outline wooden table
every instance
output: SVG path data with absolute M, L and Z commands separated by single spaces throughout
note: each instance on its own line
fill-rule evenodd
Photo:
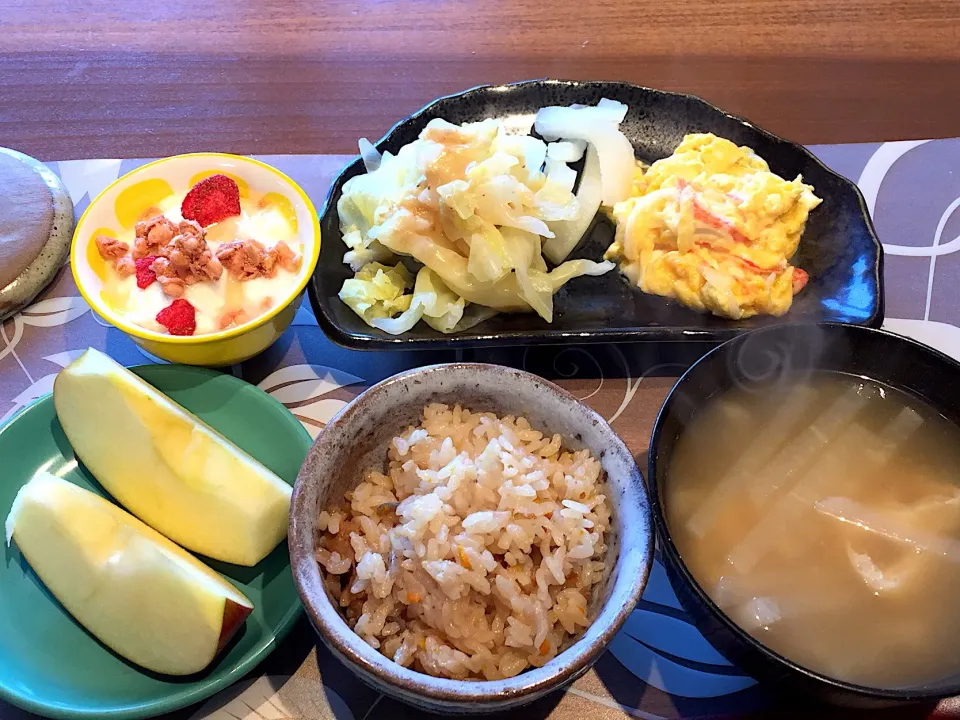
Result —
M 0 142 L 48 160 L 93 157 L 145 157 L 208 149 L 250 153 L 353 153 L 358 136 L 378 137 L 389 127 L 436 96 L 476 85 L 546 76 L 579 79 L 615 79 L 698 94 L 771 130 L 805 143 L 960 136 L 960 2 L 953 0 L 693 0 L 654 3 L 637 0 L 494 0 L 487 2 L 460 0 L 269 0 L 185 2 L 2 0 L 0 7 Z

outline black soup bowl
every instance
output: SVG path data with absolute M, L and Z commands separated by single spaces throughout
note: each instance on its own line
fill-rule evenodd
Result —
M 720 393 L 736 385 L 761 386 L 793 371 L 822 370 L 861 376 L 904 391 L 924 400 L 953 422 L 960 423 L 960 364 L 949 357 L 915 341 L 888 332 L 850 325 L 820 324 L 775 326 L 748 333 L 727 342 L 705 355 L 682 376 L 668 395 L 655 423 L 650 445 L 648 478 L 652 508 L 666 572 L 681 603 L 688 612 L 701 632 L 721 654 L 759 680 L 773 684 L 777 689 L 840 705 L 856 707 L 877 707 L 924 702 L 960 695 L 960 677 L 954 676 L 924 686 L 890 689 L 865 687 L 841 681 L 806 669 L 761 644 L 727 617 L 692 576 L 672 539 L 665 506 L 665 486 L 669 479 L 670 462 L 678 439 L 695 414 Z

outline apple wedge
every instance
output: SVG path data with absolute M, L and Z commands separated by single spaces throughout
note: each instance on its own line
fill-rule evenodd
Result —
M 184 548 L 218 560 L 253 567 L 286 537 L 291 491 L 289 485 L 206 424 L 106 355 L 91 349 L 59 373 L 54 384 L 54 402 L 59 420 L 77 455 L 108 492 L 130 512 Z
M 7 543 L 14 541 L 40 579 L 76 620 L 112 650 L 136 664 L 161 674 L 186 675 L 205 669 L 243 623 L 254 607 L 249 600 L 230 583 L 142 522 L 100 496 L 43 471 L 21 488 L 6 520 Z

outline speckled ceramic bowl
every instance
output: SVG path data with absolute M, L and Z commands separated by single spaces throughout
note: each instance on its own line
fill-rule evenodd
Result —
M 589 669 L 633 609 L 644 588 L 651 567 L 654 543 L 647 492 L 635 460 L 621 439 L 597 413 L 555 385 L 529 373 L 497 365 L 458 363 L 432 366 L 403 373 L 375 385 L 348 405 L 317 438 L 300 472 L 293 492 L 289 536 L 292 570 L 307 613 L 327 647 L 355 673 L 374 688 L 397 699 L 435 712 L 464 714 L 504 710 L 528 703 L 574 680 Z M 462 681 L 437 678 L 400 666 L 373 649 L 356 635 L 327 597 L 314 556 L 315 521 L 320 510 L 342 499 L 344 492 L 360 483 L 365 469 L 384 466 L 387 441 L 417 421 L 424 407 L 432 402 L 459 403 L 473 410 L 525 415 L 534 427 L 548 433 L 561 433 L 570 449 L 589 448 L 600 460 L 608 480 L 613 514 L 607 559 L 608 571 L 588 609 L 595 621 L 578 641 L 544 666 L 502 681 Z

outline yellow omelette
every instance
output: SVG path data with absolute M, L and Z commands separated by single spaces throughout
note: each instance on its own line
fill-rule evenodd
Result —
M 620 261 L 623 272 L 644 292 L 674 298 L 692 308 L 730 319 L 747 318 L 758 314 L 783 315 L 792 305 L 793 296 L 807 284 L 807 273 L 789 263 L 797 249 L 810 211 L 822 202 L 800 176 L 790 182 L 771 172 L 766 162 L 750 149 L 711 134 L 688 134 L 672 155 L 637 171 L 631 197 L 612 208 L 617 228 L 616 237 L 605 256 Z

